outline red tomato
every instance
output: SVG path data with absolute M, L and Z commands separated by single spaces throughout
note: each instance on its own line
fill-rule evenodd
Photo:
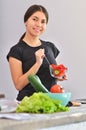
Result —
M 55 93 L 63 93 L 64 91 L 64 90 L 60 85 L 56 84 L 51 87 L 50 92 Z

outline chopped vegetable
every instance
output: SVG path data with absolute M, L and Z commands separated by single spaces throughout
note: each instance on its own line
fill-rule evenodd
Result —
M 64 76 L 65 72 L 67 69 L 63 64 L 55 65 L 56 64 L 51 64 L 51 65 L 53 72 L 53 74 L 56 76 L 60 76 L 58 77 L 63 76 Z
M 17 113 L 21 112 L 32 113 L 51 113 L 64 111 L 68 111 L 69 109 L 70 108 L 61 105 L 61 101 L 52 99 L 44 93 L 40 92 L 39 93 L 35 93 L 31 96 L 29 97 L 25 96 L 18 106 L 16 110 Z

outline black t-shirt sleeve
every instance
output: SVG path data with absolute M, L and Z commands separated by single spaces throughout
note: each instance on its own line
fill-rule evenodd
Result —
M 55 58 L 59 55 L 60 51 L 59 50 L 55 45 L 56 44 L 54 44 L 50 42 L 51 43 L 49 43 L 51 47 Z
M 53 44 L 52 48 L 54 53 L 55 59 L 57 57 L 60 52 L 58 48 Z
M 21 61 L 22 59 L 22 48 L 17 45 L 16 45 L 12 47 L 11 48 L 7 55 L 7 59 L 9 62 L 9 57 L 12 57 L 17 59 Z

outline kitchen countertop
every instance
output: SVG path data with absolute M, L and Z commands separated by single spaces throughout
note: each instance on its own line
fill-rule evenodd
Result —
M 19 113 L 21 114 L 17 113 L 19 114 L 14 113 L 0 114 L 1 117 L 2 115 L 2 118 L 0 120 L 0 130 L 25 130 L 23 129 L 28 130 L 28 129 L 33 130 L 35 129 L 36 130 L 43 128 L 47 128 L 57 126 L 68 124 L 82 122 L 86 121 L 86 104 L 81 104 L 81 106 L 77 107 L 70 107 L 70 110 L 67 112 L 62 112 L 50 114 L 29 114 L 21 113 L 23 114 Z

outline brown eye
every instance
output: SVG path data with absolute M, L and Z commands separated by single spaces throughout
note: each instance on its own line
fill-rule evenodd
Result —
M 46 20 L 42 20 L 41 24 L 42 23 L 45 24 L 46 22 Z
M 35 18 L 32 19 L 35 21 L 37 21 L 37 19 Z

